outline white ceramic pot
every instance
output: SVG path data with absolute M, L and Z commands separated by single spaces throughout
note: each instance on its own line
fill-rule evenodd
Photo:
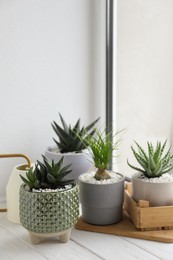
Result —
M 28 165 L 21 164 L 14 167 L 8 181 L 6 188 L 6 192 L 7 210 L 7 219 L 12 222 L 16 223 L 20 223 L 19 212 L 19 193 L 21 184 L 23 184 L 23 182 L 20 176 L 21 174 L 24 178 L 26 176 L 26 172 L 28 168 Z
M 132 178 L 132 196 L 137 203 L 140 200 L 145 200 L 149 201 L 151 207 L 152 206 L 164 206 L 173 205 L 173 182 L 162 183 L 150 182 L 143 181 L 142 179 L 136 177 L 136 175 L 135 174 Z
M 66 153 L 60 153 L 58 149 L 54 147 L 48 147 L 45 152 L 44 156 L 50 160 L 55 160 L 53 161 L 58 162 L 64 155 L 64 166 L 69 165 L 67 164 L 72 164 L 70 168 L 72 171 L 68 176 L 63 179 L 73 179 L 77 180 L 79 175 L 85 172 L 90 171 L 88 170 L 92 167 L 93 163 L 91 162 L 92 160 L 89 154 L 88 150 L 84 150 L 83 152 L 79 153 L 72 152 Z

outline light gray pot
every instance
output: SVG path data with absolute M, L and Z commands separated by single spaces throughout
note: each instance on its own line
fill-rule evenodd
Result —
M 107 225 L 116 223 L 122 220 L 123 214 L 123 209 L 122 209 L 124 198 L 124 176 L 120 174 L 123 178 L 119 181 L 114 183 L 104 184 L 97 184 L 87 183 L 81 180 L 82 174 L 79 178 L 80 197 L 80 201 L 82 205 L 82 216 L 84 220 L 88 223 L 96 225 Z
M 140 200 L 145 200 L 149 201 L 151 207 L 152 206 L 164 206 L 173 205 L 173 182 L 161 183 L 156 183 L 146 182 L 142 180 L 135 175 L 132 178 L 132 196 L 137 203 Z
M 58 162 L 64 155 L 64 165 L 62 166 L 65 166 L 69 164 L 72 164 L 70 168 L 72 171 L 68 176 L 63 179 L 73 179 L 77 180 L 80 174 L 81 174 L 88 171 L 92 166 L 91 158 L 87 150 L 82 151 L 84 152 L 78 153 L 73 152 L 67 153 L 60 153 L 58 149 L 54 147 L 48 147 L 45 152 L 44 156 L 50 160 L 55 160 L 53 161 Z

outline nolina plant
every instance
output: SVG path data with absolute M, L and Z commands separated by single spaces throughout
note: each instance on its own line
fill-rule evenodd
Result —
M 147 143 L 147 148 L 148 152 L 146 153 L 142 147 L 136 142 L 135 143 L 137 147 L 138 151 L 135 151 L 135 150 L 132 145 L 131 148 L 135 158 L 142 168 L 143 169 L 134 166 L 127 161 L 128 165 L 132 168 L 142 173 L 147 177 L 150 178 L 158 177 L 165 173 L 166 173 L 170 172 L 173 168 L 173 155 L 170 154 L 170 151 L 171 147 L 164 153 L 165 148 L 167 141 L 167 140 L 162 144 L 161 142 L 157 142 L 155 149 L 152 143 L 148 142 Z
M 95 179 L 98 180 L 110 179 L 111 177 L 108 170 L 109 164 L 112 157 L 112 155 L 113 151 L 117 150 L 119 145 L 120 140 L 119 140 L 115 142 L 114 141 L 115 136 L 121 132 L 121 131 L 116 132 L 112 137 L 112 133 L 107 134 L 105 129 L 103 132 L 99 132 L 99 130 L 95 128 L 95 134 L 93 135 L 87 135 L 87 137 L 83 142 L 87 147 L 88 145 L 90 150 L 91 148 L 91 156 L 94 162 L 94 166 L 98 169 L 97 170 L 94 176 Z

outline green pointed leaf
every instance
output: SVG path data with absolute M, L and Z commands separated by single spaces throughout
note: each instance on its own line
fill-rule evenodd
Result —
M 64 131 L 67 133 L 69 133 L 69 129 L 66 123 L 60 113 L 59 114 L 60 118 L 63 126 L 64 127 Z
M 132 168 L 137 171 L 141 172 L 141 173 L 145 174 L 145 171 L 140 168 L 136 167 L 129 163 L 128 159 L 127 161 L 127 164 Z
M 79 118 L 72 131 L 72 132 L 76 132 L 76 133 L 80 132 L 80 120 Z
M 141 155 L 142 156 L 144 157 L 146 161 L 148 161 L 148 157 L 145 152 L 139 144 L 135 141 L 136 146 L 137 145 L 139 152 Z
M 60 139 L 63 140 L 64 143 L 69 142 L 71 140 L 71 136 L 66 133 L 54 120 L 52 124 L 53 129 Z
M 131 145 L 131 148 L 135 157 L 138 162 L 144 169 L 145 171 L 148 167 L 148 162 L 143 158 L 145 157 L 143 157 L 138 154 L 137 153 Z
M 85 128 L 87 132 L 94 127 L 95 124 L 99 121 L 100 117 L 98 118 L 90 124 Z
M 163 144 L 163 145 L 158 141 L 155 150 L 154 147 L 151 142 L 147 142 L 148 152 L 148 158 L 147 156 L 143 149 L 139 146 L 137 142 L 135 142 L 138 148 L 139 154 L 135 151 L 133 147 L 131 147 L 134 155 L 139 164 L 141 165 L 145 172 L 145 175 L 150 178 L 157 177 L 158 177 L 167 172 L 170 172 L 173 168 L 173 155 L 170 154 L 170 147 L 164 156 L 162 157 L 164 151 L 166 146 L 166 140 Z M 136 169 L 136 167 L 131 165 L 128 163 L 131 168 Z
M 51 175 L 48 173 L 47 176 L 48 181 L 53 184 L 57 183 L 56 182 L 56 179 Z

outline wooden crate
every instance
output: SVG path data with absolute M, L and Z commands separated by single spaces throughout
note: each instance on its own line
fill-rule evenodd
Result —
M 124 205 L 124 209 L 128 214 L 135 226 L 137 228 L 142 231 L 147 230 L 152 230 L 169 229 L 173 229 L 173 206 L 168 206 L 150 207 L 149 205 L 149 201 L 145 201 L 141 200 L 138 203 L 134 201 L 134 200 L 131 195 L 131 185 L 129 182 L 126 186 L 125 191 Z

